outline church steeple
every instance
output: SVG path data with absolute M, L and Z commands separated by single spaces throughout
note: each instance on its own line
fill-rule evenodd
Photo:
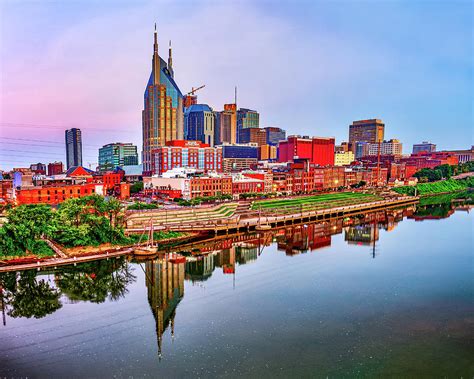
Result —
M 153 62 L 152 73 L 153 71 L 153 83 L 154 85 L 158 85 L 160 81 L 160 59 L 158 53 L 158 46 L 157 29 L 156 24 L 155 22 L 154 41 Z

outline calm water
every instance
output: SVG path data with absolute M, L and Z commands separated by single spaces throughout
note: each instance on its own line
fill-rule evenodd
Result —
M 186 249 L 208 254 L 184 263 L 156 260 L 139 263 L 122 259 L 98 262 L 39 273 L 27 272 L 2 275 L 5 325 L 0 325 L 0 377 L 233 377 L 239 376 L 268 377 L 304 376 L 309 377 L 473 377 L 473 328 L 474 324 L 472 239 L 473 214 L 462 211 L 431 215 L 421 212 L 415 215 L 405 212 L 369 215 L 365 218 L 298 227 L 260 236 L 242 236 L 237 243 L 228 240 L 191 246 Z

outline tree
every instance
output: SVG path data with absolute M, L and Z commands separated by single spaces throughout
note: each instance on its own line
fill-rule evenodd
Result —
M 442 172 L 439 170 L 434 170 L 427 168 L 423 168 L 414 174 L 414 177 L 419 178 L 417 179 L 425 178 L 430 182 L 441 180 L 443 176 L 442 177 Z
M 47 232 L 50 224 L 53 218 L 53 214 L 50 207 L 46 205 L 22 205 L 12 209 L 8 213 L 8 223 L 12 228 L 15 237 L 17 241 L 25 241 L 32 239 L 37 239 Z
M 22 205 L 15 208 L 10 209 L 7 214 L 8 220 L 0 230 L 0 255 L 22 255 L 28 250 L 36 253 L 36 249 L 42 250 L 39 253 L 49 253 L 51 250 L 36 241 L 50 232 L 52 221 L 54 216 L 49 206 L 45 205 Z
M 144 184 L 141 180 L 140 182 L 133 183 L 130 187 L 130 192 L 131 194 L 135 194 L 140 192 L 142 191 L 144 187 Z
M 448 164 L 445 164 L 435 167 L 435 170 L 438 170 L 441 174 L 443 179 L 444 178 L 449 179 L 453 174 L 453 166 L 452 166 Z

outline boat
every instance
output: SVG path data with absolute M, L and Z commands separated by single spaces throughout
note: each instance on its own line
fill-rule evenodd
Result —
M 156 255 L 157 253 L 157 248 L 152 246 L 145 246 L 141 247 L 138 247 L 134 249 L 134 255 L 141 256 L 149 256 Z

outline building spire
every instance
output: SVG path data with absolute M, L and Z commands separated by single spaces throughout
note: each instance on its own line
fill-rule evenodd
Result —
M 152 73 L 153 77 L 153 84 L 155 85 L 159 84 L 160 80 L 160 59 L 158 53 L 158 47 L 157 28 L 156 24 L 155 22 L 154 38 L 154 42 L 153 61 Z
M 154 53 L 158 53 L 158 48 L 157 31 L 157 27 L 155 22 L 154 37 Z
M 169 42 L 169 51 L 168 64 L 168 68 L 171 72 L 172 68 L 172 52 L 171 39 Z

